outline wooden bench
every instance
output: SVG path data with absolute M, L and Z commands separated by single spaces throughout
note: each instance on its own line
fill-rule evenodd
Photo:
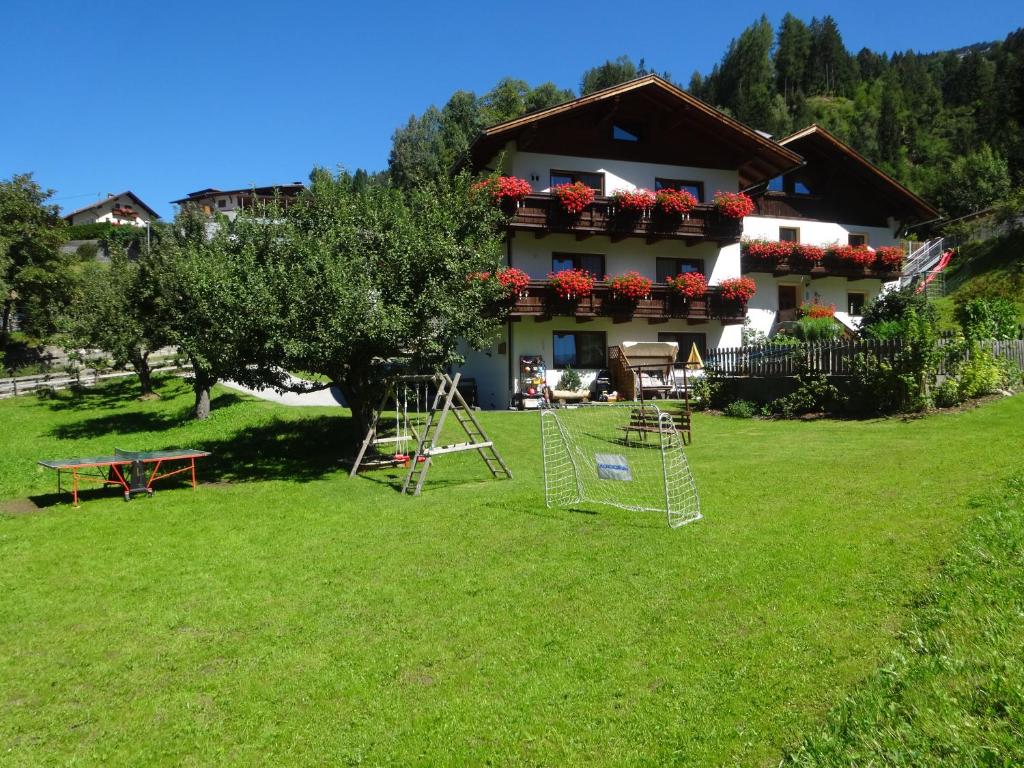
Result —
M 642 406 L 631 410 L 629 423 L 618 428 L 625 432 L 625 438 L 628 442 L 631 432 L 636 432 L 639 438 L 645 442 L 649 433 L 661 433 L 663 429 L 662 425 L 663 421 L 659 421 L 659 411 L 655 408 Z M 689 444 L 691 436 L 691 415 L 688 410 L 678 411 L 661 410 L 660 414 L 662 418 L 667 415 L 685 445 Z

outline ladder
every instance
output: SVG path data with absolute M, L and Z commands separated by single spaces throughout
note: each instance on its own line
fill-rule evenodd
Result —
M 512 474 L 461 395 L 458 389 L 461 373 L 456 374 L 454 378 L 444 373 L 438 373 L 433 379 L 436 389 L 435 396 L 423 430 L 419 437 L 415 454 L 412 459 L 401 490 L 403 494 L 411 492 L 415 497 L 420 494 L 434 457 L 463 451 L 476 450 L 495 479 L 502 476 L 512 479 Z M 449 412 L 467 435 L 468 441 L 447 445 L 437 445 Z

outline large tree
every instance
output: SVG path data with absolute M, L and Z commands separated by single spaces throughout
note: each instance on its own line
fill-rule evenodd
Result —
M 71 298 L 73 283 L 71 267 L 75 260 L 74 255 L 62 253 L 61 247 L 65 241 L 65 225 L 56 206 L 46 202 L 53 194 L 53 190 L 44 190 L 34 181 L 31 174 L 18 174 L 7 180 L 0 180 L 0 295 L 2 302 L 0 313 L 0 336 L 6 336 L 10 330 L 13 313 L 17 311 L 21 315 L 22 329 L 42 339 L 54 331 L 61 313 Z

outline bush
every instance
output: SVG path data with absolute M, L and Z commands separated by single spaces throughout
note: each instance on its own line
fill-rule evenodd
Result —
M 710 407 L 712 402 L 716 395 L 717 386 L 715 380 L 710 375 L 705 375 L 694 379 L 690 389 L 692 407 L 696 410 L 704 410 Z
M 840 332 L 836 321 L 831 317 L 815 317 L 805 316 L 798 321 L 793 330 L 796 337 L 806 342 L 829 341 L 836 339 Z
M 944 382 L 936 388 L 934 396 L 934 402 L 936 407 L 943 408 L 953 407 L 963 402 L 964 398 L 960 394 L 959 384 L 955 378 L 948 376 Z
M 1004 298 L 974 298 L 956 307 L 955 316 L 963 331 L 965 337 L 970 340 L 995 339 L 1004 340 L 1016 338 L 1018 331 L 1017 309 L 1013 302 Z
M 988 351 L 975 348 L 972 352 L 970 358 L 963 363 L 958 372 L 960 397 L 964 400 L 993 393 L 1005 385 L 1006 378 L 1003 367 L 995 357 Z
M 735 418 L 751 418 L 757 413 L 757 408 L 755 404 L 749 401 L 740 399 L 732 402 L 723 411 L 724 415 Z
M 767 412 L 786 418 L 792 418 L 796 416 L 811 413 L 828 412 L 834 410 L 839 399 L 839 390 L 831 384 L 826 376 L 822 374 L 803 374 L 798 377 L 798 388 L 790 394 L 773 401 L 766 406 Z
M 578 391 L 582 386 L 581 378 L 578 373 L 572 368 L 567 366 L 564 370 L 557 384 L 556 389 L 567 391 Z

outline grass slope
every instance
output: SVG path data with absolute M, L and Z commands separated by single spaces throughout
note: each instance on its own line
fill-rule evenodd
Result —
M 960 330 L 954 315 L 956 305 L 977 298 L 1005 298 L 1016 303 L 1019 321 L 1024 325 L 1024 232 L 1014 232 L 1004 236 L 965 244 L 950 265 L 945 276 L 947 295 L 934 301 L 940 315 L 940 322 L 943 330 Z
M 289 409 L 218 390 L 212 419 L 200 425 L 187 420 L 189 393 L 182 381 L 162 382 L 163 401 L 133 402 L 128 384 L 46 400 L 23 398 L 0 402 L 6 441 L 0 469 L 0 498 L 34 497 L 42 510 L 0 518 L 0 742 L 6 763 L 361 764 L 773 764 L 891 653 L 913 610 L 908 597 L 921 592 L 973 513 L 967 499 L 1019 467 L 1024 398 L 1009 398 L 976 410 L 904 422 L 763 422 L 697 416 L 690 458 L 702 493 L 705 521 L 671 531 L 659 517 L 613 510 L 548 510 L 543 508 L 536 413 L 484 413 L 482 419 L 516 474 L 515 481 L 484 481 L 480 461 L 460 454 L 438 462 L 420 499 L 396 494 L 397 472 L 384 470 L 350 481 L 337 465 L 352 437 L 340 409 Z M 124 448 L 200 447 L 216 454 L 200 473 L 219 484 L 166 490 L 127 505 L 111 492 L 96 494 L 79 509 L 53 502 L 53 477 L 33 466 L 36 459 L 108 451 Z

